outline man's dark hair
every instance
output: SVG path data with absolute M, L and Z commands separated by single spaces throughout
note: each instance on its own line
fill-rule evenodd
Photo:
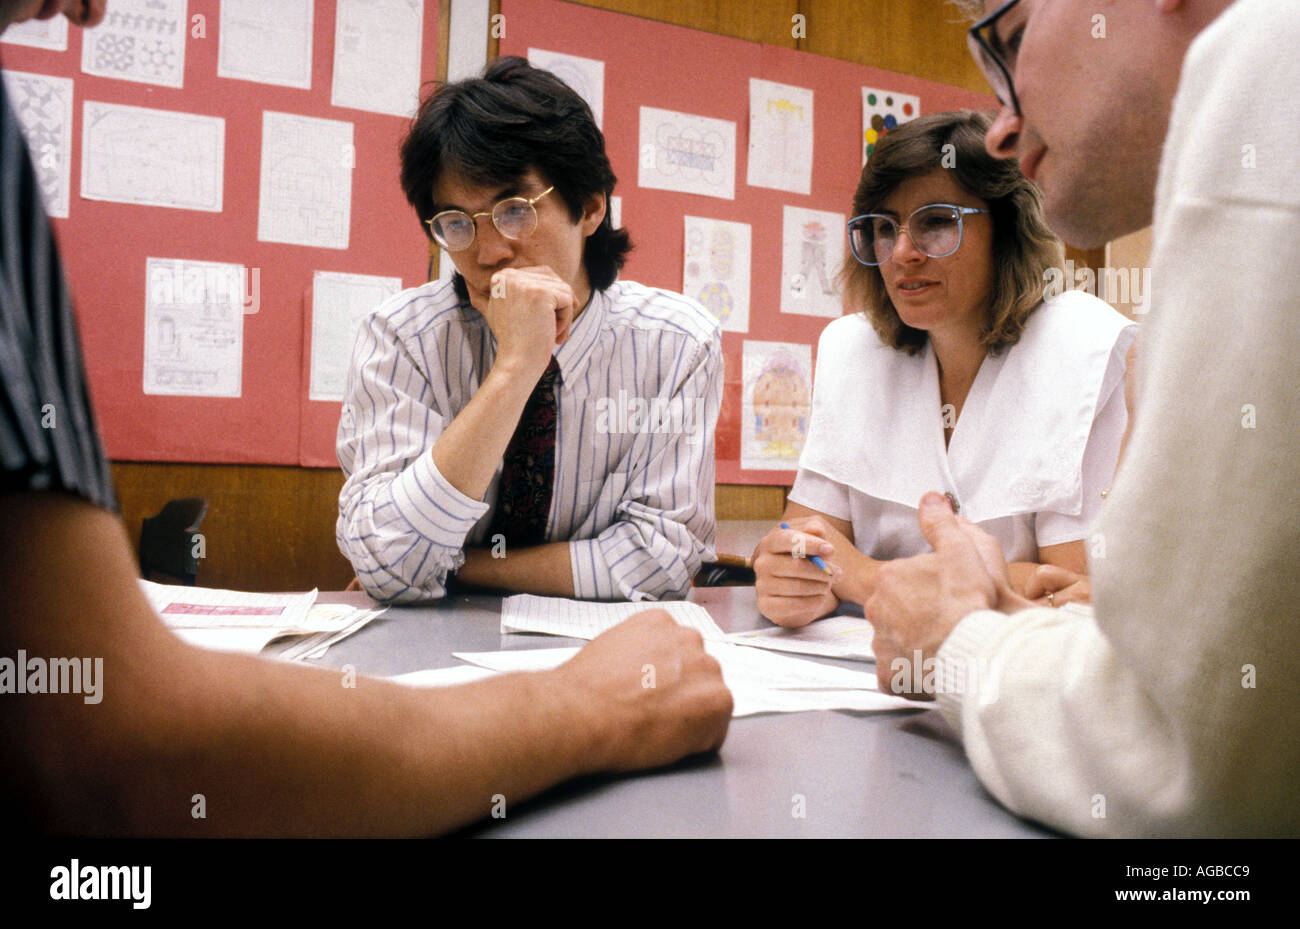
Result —
M 482 76 L 442 85 L 424 99 L 401 148 L 401 184 L 427 235 L 427 221 L 435 214 L 431 191 L 444 170 L 454 172 L 469 183 L 480 186 L 502 186 L 514 182 L 534 168 L 563 199 L 575 223 L 580 218 L 589 197 L 602 191 L 608 199 L 617 181 L 605 151 L 604 139 L 587 104 L 574 90 L 550 72 L 534 68 L 521 57 L 502 57 L 489 65 Z M 632 246 L 627 230 L 615 230 L 607 203 L 606 216 L 598 229 L 585 241 L 584 262 L 591 287 L 601 291 L 614 282 Z

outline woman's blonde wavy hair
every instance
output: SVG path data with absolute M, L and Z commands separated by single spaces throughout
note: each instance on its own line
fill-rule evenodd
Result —
M 864 169 L 853 201 L 853 217 L 877 211 L 884 200 L 907 179 L 937 170 L 951 170 L 953 180 L 966 192 L 987 202 L 993 227 L 993 275 L 988 310 L 981 332 L 981 344 L 993 355 L 1017 342 L 1031 313 L 1042 303 L 1048 269 L 1062 266 L 1062 242 L 1045 226 L 1040 191 L 1022 175 L 1015 161 L 992 158 L 983 141 L 992 119 L 986 114 L 965 110 L 922 116 L 899 126 L 881 138 Z M 838 279 L 854 305 L 861 307 L 884 343 L 914 355 L 926 345 L 927 332 L 904 325 L 888 294 L 879 268 L 862 265 L 848 252 Z

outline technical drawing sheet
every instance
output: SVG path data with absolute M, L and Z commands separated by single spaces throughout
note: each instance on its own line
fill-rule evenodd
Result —
M 225 122 L 223 118 L 86 100 L 83 106 L 81 192 L 82 198 L 214 212 L 222 211 Z
M 259 205 L 258 239 L 263 241 L 342 249 L 349 245 L 352 176 L 355 157 L 353 145 L 353 123 L 264 110 Z

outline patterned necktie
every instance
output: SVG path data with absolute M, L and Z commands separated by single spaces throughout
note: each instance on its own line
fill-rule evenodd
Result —
M 543 543 L 553 493 L 557 407 L 555 384 L 561 371 L 553 356 L 525 406 L 518 425 L 505 453 L 496 506 L 489 537 L 501 533 L 505 538 L 507 546 L 529 547 Z

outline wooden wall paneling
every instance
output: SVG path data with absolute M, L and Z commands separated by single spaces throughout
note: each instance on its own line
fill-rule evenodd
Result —
M 940 0 L 888 0 L 866 3 L 845 3 L 840 0 L 800 0 L 797 7 L 807 16 L 807 35 L 798 46 L 803 51 L 915 76 L 982 93 L 990 93 L 990 88 L 966 48 L 966 31 L 970 25 L 955 7 Z M 928 111 L 922 99 L 922 112 Z
M 1102 280 L 1115 284 L 1113 288 L 1100 289 L 1097 294 L 1134 321 L 1141 321 L 1150 297 L 1150 259 L 1152 243 L 1151 226 L 1115 240 L 1107 244 L 1105 265 L 1116 276 Z
M 775 46 L 797 48 L 796 40 L 792 35 L 792 16 L 799 12 L 803 4 L 786 0 L 578 0 L 584 5 Z M 653 66 L 654 49 L 647 49 L 647 64 Z
M 354 575 L 334 541 L 338 494 L 344 480 L 339 470 L 276 466 L 117 462 L 112 467 L 121 512 L 132 546 L 138 547 L 142 518 L 156 514 L 169 499 L 198 495 L 209 499 L 209 509 L 201 527 L 207 554 L 198 567 L 198 583 L 203 586 L 266 591 L 343 589 Z
M 776 485 L 737 485 L 721 484 L 716 486 L 715 511 L 718 520 L 778 520 L 784 511 L 788 488 Z

